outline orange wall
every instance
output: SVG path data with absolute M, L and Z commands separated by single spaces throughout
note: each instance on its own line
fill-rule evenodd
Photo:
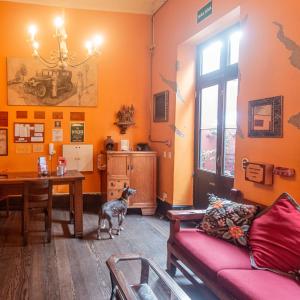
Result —
M 45 154 L 48 150 L 48 144 L 51 140 L 51 131 L 54 126 L 52 111 L 64 111 L 64 117 L 62 124 L 64 132 L 64 143 L 70 143 L 70 111 L 85 111 L 85 143 L 90 143 L 94 145 L 94 172 L 86 174 L 84 185 L 84 192 L 100 192 L 99 176 L 96 166 L 96 156 L 103 148 L 103 141 L 107 135 L 112 135 L 115 142 L 119 142 L 121 136 L 117 128 L 113 125 L 115 114 L 122 104 L 133 104 L 136 110 L 136 126 L 129 129 L 127 134 L 121 137 L 130 140 L 131 145 L 147 141 L 149 126 L 149 115 L 148 108 L 150 89 L 150 58 L 148 50 L 150 42 L 150 17 L 145 15 L 66 9 L 65 14 L 67 31 L 69 36 L 69 48 L 77 50 L 82 57 L 84 52 L 80 52 L 86 40 L 95 33 L 103 34 L 105 38 L 102 54 L 99 59 L 99 85 L 98 106 L 93 108 L 59 107 L 7 106 L 6 63 L 6 57 L 31 57 L 31 50 L 26 41 L 27 37 L 27 28 L 30 23 L 36 23 L 39 28 L 39 36 L 42 51 L 47 55 L 56 45 L 52 37 L 54 30 L 52 23 L 55 16 L 62 13 L 61 9 L 50 7 L 18 4 L 6 2 L 0 2 L 0 35 L 1 39 L 0 54 L 0 111 L 9 111 L 9 156 L 0 158 L 0 170 L 19 171 L 23 170 L 30 171 L 36 170 L 36 161 L 39 154 L 16 154 L 15 144 L 13 142 L 13 124 L 15 120 L 16 110 L 28 110 L 28 122 L 33 121 L 33 111 L 41 110 L 46 112 L 46 127 Z M 56 147 L 58 154 L 62 153 L 60 142 Z
M 276 36 L 277 29 L 272 22 L 277 21 L 284 25 L 285 33 L 300 45 L 300 36 L 298 11 L 300 7 L 300 3 L 291 0 L 283 2 L 267 0 L 263 1 L 256 0 L 234 1 L 213 0 L 213 15 L 197 25 L 196 20 L 197 10 L 203 6 L 207 1 L 193 1 L 169 0 L 165 6 L 155 15 L 155 42 L 156 46 L 153 63 L 153 93 L 170 88 L 161 79 L 160 74 L 172 81 L 178 80 L 179 88 L 186 91 L 186 86 L 179 86 L 183 84 L 181 71 L 176 71 L 176 60 L 183 56 L 181 52 L 181 45 L 208 26 L 212 25 L 235 7 L 240 6 L 244 34 L 241 46 L 240 69 L 241 76 L 240 89 L 238 100 L 238 122 L 245 138 L 238 137 L 236 147 L 236 170 L 235 187 L 242 190 L 246 198 L 262 203 L 269 204 L 282 192 L 287 191 L 296 198 L 300 199 L 299 175 L 290 180 L 281 178 L 276 176 L 273 187 L 266 187 L 245 181 L 241 161 L 242 157 L 248 157 L 250 161 L 270 163 L 296 169 L 296 174 L 300 172 L 299 144 L 300 130 L 288 123 L 289 118 L 300 111 L 299 88 L 300 70 L 292 66 L 289 60 L 291 53 L 279 41 Z M 168 124 L 154 123 L 152 127 L 152 135 L 154 139 L 164 139 L 171 135 L 173 143 L 170 148 L 157 144 L 153 144 L 160 156 L 160 162 L 159 196 L 164 192 L 168 193 L 168 202 L 174 204 L 192 204 L 192 168 L 193 156 L 190 151 L 193 147 L 193 140 L 189 131 L 193 130 L 194 112 L 185 106 L 176 98 L 175 93 L 171 91 L 170 100 L 170 120 Z M 255 139 L 247 137 L 248 125 L 248 101 L 271 96 L 284 95 L 284 138 Z M 185 144 L 171 131 L 172 124 L 178 126 L 188 137 Z M 163 151 L 172 151 L 172 159 L 163 158 Z M 187 106 L 194 96 L 187 96 Z

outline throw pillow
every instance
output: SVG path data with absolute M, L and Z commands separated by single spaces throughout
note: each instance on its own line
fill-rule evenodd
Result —
M 209 197 L 209 205 L 207 209 L 204 217 L 202 221 L 201 227 L 206 233 L 215 237 L 221 238 L 233 243 L 237 245 L 247 246 L 248 240 L 248 233 L 251 223 L 257 212 L 258 209 L 259 208 L 253 205 L 249 205 L 238 203 L 225 199 L 220 198 L 212 194 Z
M 276 200 L 272 206 L 261 212 L 253 222 L 249 235 L 249 242 L 251 253 L 250 252 L 252 266 L 257 269 L 262 269 L 287 274 L 300 280 L 300 206 L 291 196 L 286 193 L 284 193 Z

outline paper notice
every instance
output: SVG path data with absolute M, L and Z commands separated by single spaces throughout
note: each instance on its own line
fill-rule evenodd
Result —
M 63 140 L 63 129 L 52 129 L 52 141 L 55 142 L 62 142 Z
M 35 124 L 35 132 L 44 132 L 44 124 Z
M 43 142 L 43 137 L 39 137 L 33 136 L 35 137 L 31 137 L 31 142 Z

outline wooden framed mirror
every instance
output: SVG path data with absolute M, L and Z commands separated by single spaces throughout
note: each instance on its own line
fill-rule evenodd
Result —
M 268 98 L 257 100 L 249 101 L 248 122 L 248 137 L 261 137 L 263 138 L 268 137 L 277 137 L 279 138 L 283 136 L 282 116 L 283 96 L 277 96 L 275 97 Z

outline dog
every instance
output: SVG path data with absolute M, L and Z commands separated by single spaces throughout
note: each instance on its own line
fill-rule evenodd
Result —
M 129 196 L 136 194 L 136 190 L 129 187 L 124 187 L 122 194 L 120 198 L 115 200 L 109 201 L 103 204 L 100 212 L 99 213 L 98 230 L 97 239 L 100 239 L 101 229 L 106 227 L 105 226 L 104 222 L 105 218 L 109 223 L 109 227 L 108 232 L 111 239 L 113 239 L 112 230 L 113 229 L 112 218 L 114 217 L 118 217 L 118 224 L 117 235 L 119 235 L 121 230 L 124 230 L 121 226 L 125 218 L 125 216 L 127 212 L 128 204 L 128 200 Z

